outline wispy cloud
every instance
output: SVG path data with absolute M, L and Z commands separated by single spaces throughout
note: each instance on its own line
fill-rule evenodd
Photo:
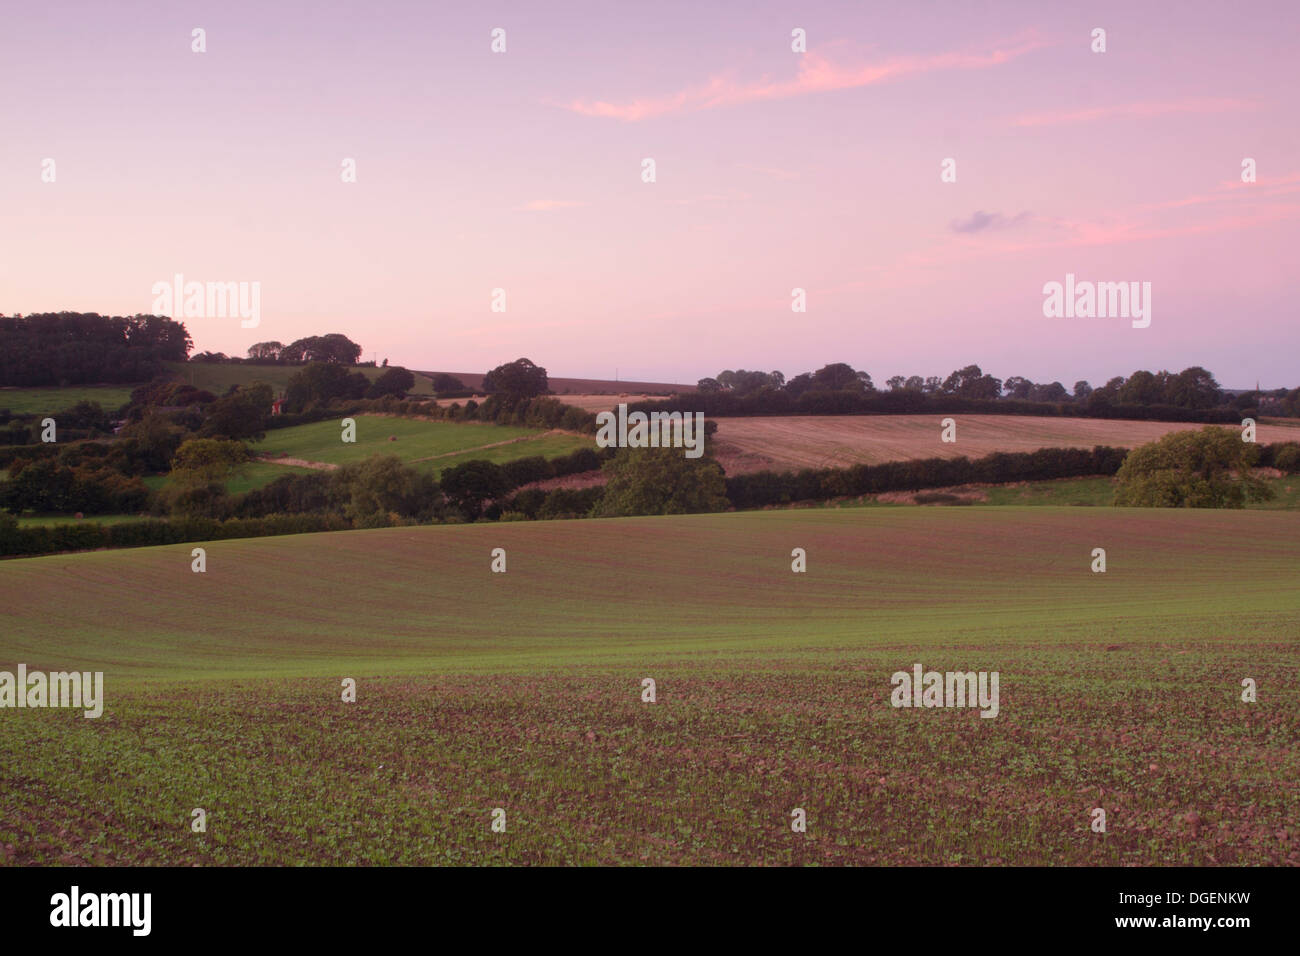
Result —
M 547 199 L 538 199 L 530 201 L 522 206 L 516 208 L 520 211 L 550 211 L 558 209 L 587 206 L 586 202 L 578 201 Z
M 1055 111 L 1021 115 L 1011 119 L 1011 125 L 1022 127 L 1077 124 L 1112 118 L 1146 118 L 1162 115 L 1185 113 L 1210 113 L 1248 111 L 1256 107 L 1252 102 L 1233 98 L 1214 97 L 1210 98 L 1193 98 L 1171 101 L 1152 101 L 1110 105 L 1077 110 Z
M 669 94 L 617 102 L 578 100 L 565 104 L 565 108 L 582 115 L 634 122 L 667 114 L 705 110 L 765 100 L 783 99 L 816 93 L 864 87 L 910 75 L 947 70 L 976 70 L 997 66 L 1046 45 L 1033 34 L 1027 34 L 995 49 L 979 52 L 947 52 L 938 54 L 898 56 L 874 63 L 854 66 L 837 64 L 818 54 L 809 53 L 799 56 L 797 73 L 794 79 L 741 81 L 725 75 L 712 77 L 701 85 Z
M 959 233 L 975 233 L 990 230 L 999 230 L 1009 228 L 1026 221 L 1029 217 L 1029 212 L 1022 212 L 1015 216 L 1009 218 L 999 213 L 987 213 L 982 210 L 978 210 L 969 217 L 961 220 L 954 220 L 951 224 L 952 231 Z

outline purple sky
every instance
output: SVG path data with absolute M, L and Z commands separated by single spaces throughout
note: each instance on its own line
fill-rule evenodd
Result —
M 725 368 L 782 369 L 788 376 L 840 360 L 868 370 L 879 386 L 892 374 L 941 375 L 974 361 L 995 375 L 1096 383 L 1141 368 L 1209 367 L 1225 386 L 1300 384 L 1296 252 L 1300 245 L 1300 3 L 1250 3 L 603 3 L 53 3 L 8 5 L 0 48 L 0 311 L 150 312 L 158 280 L 261 282 L 261 325 L 245 330 L 236 318 L 187 318 L 198 348 L 243 354 L 252 342 L 341 330 L 381 357 L 415 368 L 479 370 L 525 355 L 560 375 L 691 382 Z M 1153 322 L 1143 330 L 1122 319 L 1044 318 L 1042 286 L 1069 273 L 1082 280 L 1151 282 Z M 507 53 L 490 52 L 491 28 L 507 30 Z M 808 312 L 791 313 L 792 288 L 807 289 Z M 790 51 L 792 28 L 807 30 L 808 53 Z M 943 158 L 957 159 L 957 183 L 939 181 Z M 192 28 L 207 30 L 207 53 L 190 52 Z M 356 158 L 358 183 L 340 181 L 343 158 Z M 1107 29 L 1107 53 L 1091 52 L 1093 27 Z M 656 159 L 657 183 L 641 182 L 642 158 Z M 1241 183 L 1243 158 L 1256 159 L 1258 182 Z M 495 287 L 506 289 L 507 312 L 489 311 Z M 56 160 L 56 182 L 40 181 L 44 158 Z

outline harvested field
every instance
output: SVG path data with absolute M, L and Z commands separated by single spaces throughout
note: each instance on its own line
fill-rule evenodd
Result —
M 1203 428 L 1202 424 L 1042 417 L 956 414 L 956 443 L 942 443 L 940 437 L 942 415 L 726 417 L 715 419 L 719 426 L 709 449 L 730 475 L 765 470 L 786 471 L 927 458 L 981 457 L 994 452 L 1029 452 L 1046 447 L 1093 447 L 1097 445 L 1132 447 L 1155 440 L 1172 431 Z M 1297 430 L 1286 426 L 1261 424 L 1256 432 L 1260 444 L 1298 440 Z

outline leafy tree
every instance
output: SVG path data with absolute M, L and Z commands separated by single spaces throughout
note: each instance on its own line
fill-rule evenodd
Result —
M 361 372 L 349 373 L 346 367 L 338 363 L 313 362 L 293 374 L 290 378 L 286 389 L 285 404 L 290 411 L 300 411 L 312 404 L 324 404 L 336 399 L 358 399 L 364 396 L 370 385 L 369 379 Z
M 260 361 L 273 362 L 278 361 L 284 348 L 283 344 L 277 341 L 267 341 L 269 342 L 256 343 L 248 348 L 248 358 L 252 361 Z
M 907 390 L 919 392 L 925 390 L 925 381 L 921 376 L 915 375 L 907 377 L 904 387 Z
M 401 396 L 412 390 L 415 384 L 415 376 L 405 368 L 393 366 L 386 369 L 368 388 L 366 398 L 381 398 L 387 396 Z
M 1063 385 L 1059 382 L 1053 382 L 1049 384 L 1036 384 L 1031 387 L 1028 397 L 1031 401 L 1040 402 L 1062 402 L 1068 397 L 1068 393 Z
M 1139 370 L 1133 373 L 1118 390 L 1117 401 L 1122 404 L 1136 404 L 1141 405 L 1160 404 L 1164 397 L 1164 384 L 1159 377 L 1149 371 Z
M 1156 441 L 1131 450 L 1117 474 L 1119 485 L 1113 502 L 1120 506 L 1164 507 L 1241 508 L 1247 500 L 1264 501 L 1273 497 L 1272 489 L 1250 472 L 1260 456 L 1259 445 L 1242 441 L 1238 431 L 1211 426 L 1195 431 L 1173 432 Z
M 512 362 L 504 364 L 493 369 L 486 374 L 483 381 L 483 390 L 495 394 L 508 407 L 512 407 L 520 401 L 524 399 L 546 394 L 549 389 L 548 376 L 545 368 L 536 365 L 527 358 L 521 358 Z
M 93 383 L 121 383 L 146 381 L 162 373 L 165 361 L 185 361 L 194 344 L 183 324 L 162 316 L 140 315 L 123 317 L 84 313 L 62 312 L 8 317 L 0 316 L 0 385 L 25 387 Z
M 1200 366 L 1188 368 L 1174 376 L 1169 376 L 1165 386 L 1164 402 L 1168 404 L 1194 409 L 1212 408 L 1219 404 L 1222 397 L 1222 391 L 1213 374 Z
M 509 492 L 509 485 L 504 471 L 498 464 L 485 460 L 471 460 L 448 469 L 441 474 L 440 485 L 449 501 L 463 513 L 467 519 L 473 520 L 481 516 L 485 502 L 502 498 Z
M 150 410 L 138 421 L 125 426 L 119 434 L 120 441 L 140 462 L 146 470 L 159 473 L 168 470 L 171 461 L 185 436 L 184 430 L 171 423 L 166 416 Z
M 1012 376 L 1005 380 L 1003 384 L 1003 390 L 1007 398 L 1018 399 L 1028 399 L 1030 392 L 1035 383 L 1024 377 L 1018 376 Z
M 309 336 L 297 340 L 282 348 L 280 355 L 281 360 L 288 362 L 322 362 L 346 365 L 356 364 L 360 357 L 362 350 L 361 346 L 339 333 L 332 333 L 322 336 Z
M 404 464 L 398 457 L 390 455 L 374 455 L 362 461 L 345 464 L 332 474 L 333 490 L 340 501 L 345 515 L 359 526 L 382 526 L 388 524 L 390 515 L 413 518 L 431 516 L 438 501 L 438 485 L 431 474 L 421 472 Z
M 460 379 L 447 373 L 439 373 L 432 378 L 432 386 L 435 393 L 455 392 L 466 391 L 466 387 Z
M 259 383 L 239 388 L 213 402 L 207 409 L 208 416 L 199 432 L 201 437 L 222 437 L 230 439 L 260 439 L 264 437 L 266 423 L 271 413 L 273 394 L 270 384 Z
M 943 382 L 942 389 L 945 393 L 973 399 L 996 399 L 1002 394 L 1002 381 L 990 375 L 984 374 L 978 365 L 971 365 L 955 371 Z
M 1073 396 L 1076 401 L 1084 401 L 1090 396 L 1093 390 L 1090 384 L 1085 380 L 1080 380 L 1075 383 L 1073 391 Z
M 681 514 L 724 511 L 729 507 L 723 470 L 715 461 L 706 457 L 690 460 L 679 448 L 623 448 L 602 467 L 608 478 L 603 497 L 592 513 L 597 516 Z
M 886 383 L 889 387 L 891 391 L 896 391 L 904 389 L 906 384 L 906 378 L 901 375 L 895 375 L 886 380 Z
M 195 487 L 214 483 L 219 484 L 234 476 L 252 456 L 246 445 L 239 441 L 209 438 L 193 438 L 182 443 L 173 458 L 171 474 L 175 484 L 184 487 Z
M 795 376 L 786 383 L 784 387 L 785 392 L 793 398 L 797 398 L 801 395 L 811 390 L 814 386 L 812 373 L 802 373 Z
M 858 392 L 867 392 L 875 390 L 868 372 L 855 370 L 847 363 L 832 363 L 823 367 L 813 374 L 812 378 L 814 387 L 834 391 L 844 390 Z

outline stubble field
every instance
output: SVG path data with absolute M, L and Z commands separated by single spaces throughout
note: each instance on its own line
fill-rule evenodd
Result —
M 1130 448 L 1156 440 L 1169 432 L 1205 428 L 1203 424 L 1021 416 L 953 414 L 933 415 L 717 417 L 718 429 L 709 449 L 731 475 L 762 470 L 784 471 L 931 458 L 980 457 L 996 452 L 1029 452 L 1048 447 L 1092 447 L 1099 445 Z M 1275 424 L 1257 425 L 1257 441 L 1262 444 L 1300 440 L 1300 427 Z M 947 416 L 956 420 L 956 442 L 941 442 L 941 420 Z

